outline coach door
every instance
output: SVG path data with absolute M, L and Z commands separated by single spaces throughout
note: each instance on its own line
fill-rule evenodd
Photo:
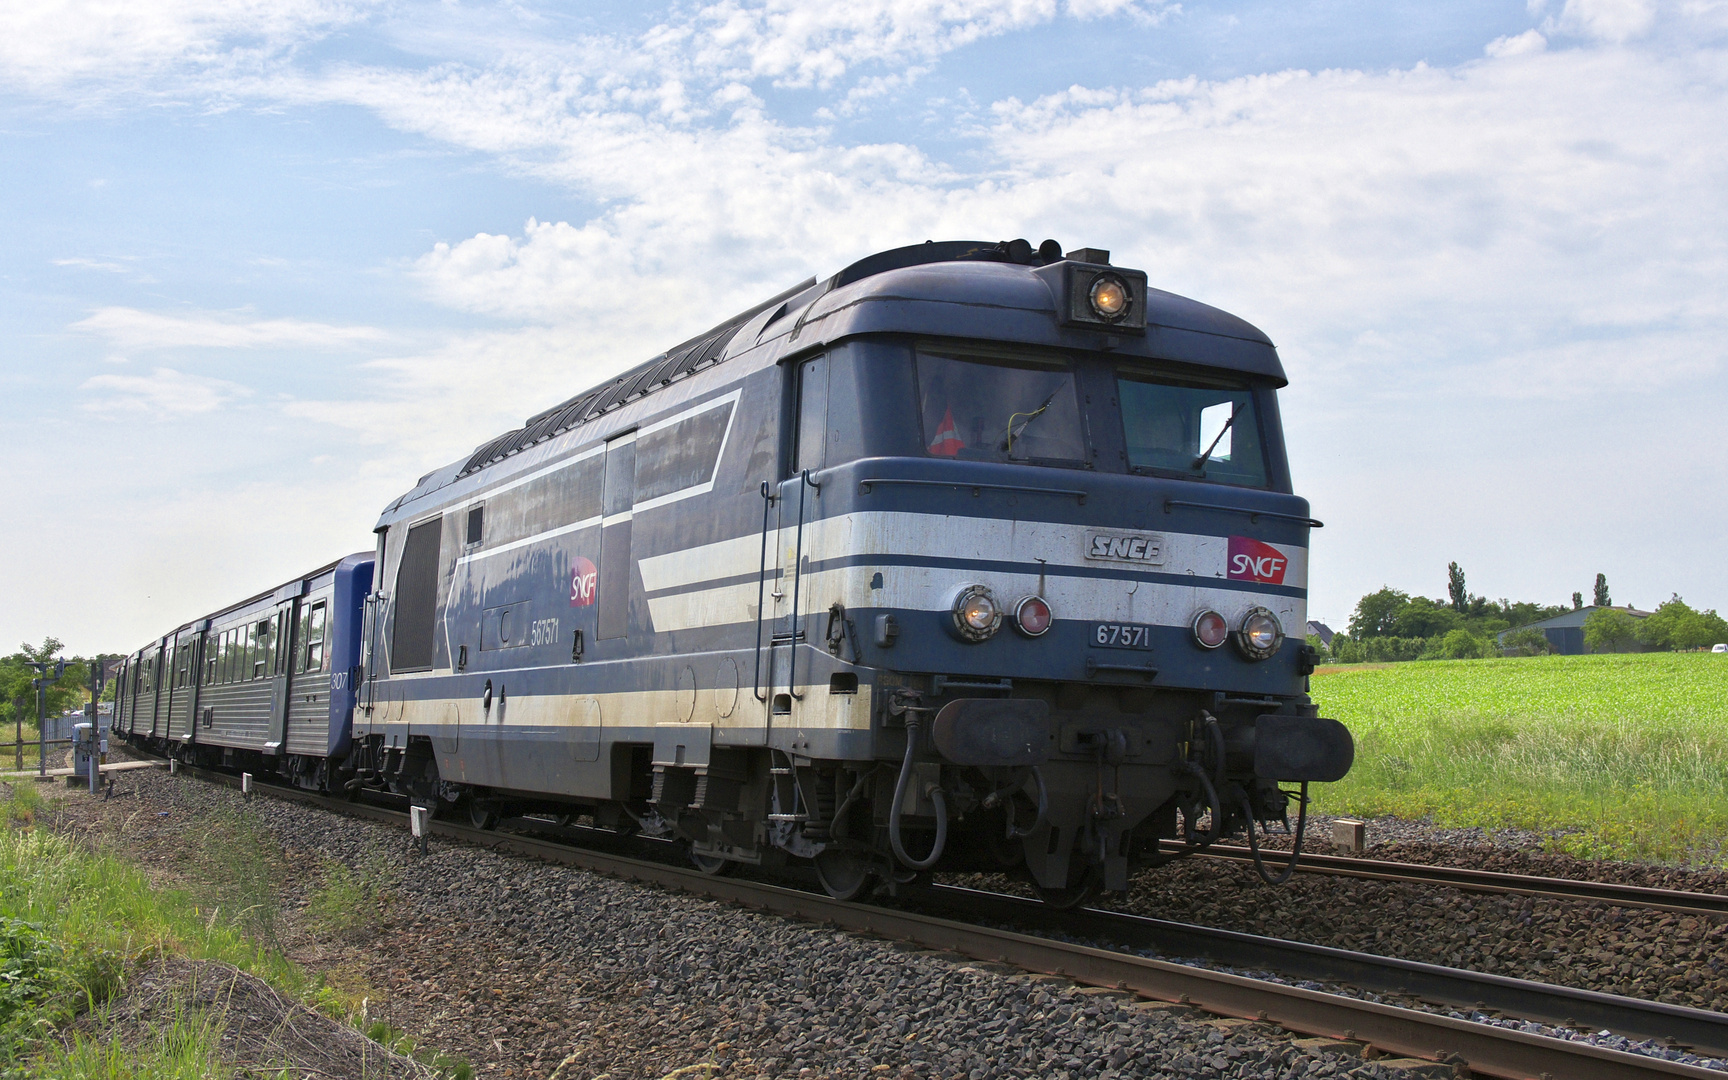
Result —
M 606 443 L 602 506 L 602 530 L 598 590 L 597 637 L 602 640 L 627 637 L 634 568 L 631 551 L 632 510 L 634 501 L 636 433 L 631 432 Z

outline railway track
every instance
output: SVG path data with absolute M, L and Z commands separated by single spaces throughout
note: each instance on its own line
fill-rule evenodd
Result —
M 1688 1032 L 1699 1049 L 1728 1045 L 1728 1016 L 1349 952 L 1094 910 L 1055 912 L 1029 900 L 947 887 L 931 888 L 918 896 L 925 910 L 913 911 L 836 900 L 825 895 L 570 845 L 528 833 L 488 831 L 434 819 L 431 835 L 699 895 L 747 908 L 899 941 L 1222 1016 L 1272 1023 L 1298 1034 L 1365 1043 L 1385 1055 L 1454 1064 L 1474 1075 L 1521 1080 L 1653 1080 L 1658 1077 L 1723 1078 L 1722 1072 L 1657 1058 L 1184 964 L 1123 952 L 1123 945 L 1266 969 L 1306 964 L 1311 977 L 1362 985 L 1399 979 L 1394 990 L 1450 1004 L 1502 1002 L 1516 1015 L 1563 1013 L 1566 1018 L 1641 1038 Z M 351 802 L 254 781 L 252 790 L 345 814 L 403 826 L 408 813 L 369 802 Z M 1094 936 L 1117 947 L 1105 948 L 978 923 L 979 919 L 1081 937 Z M 181 765 L 179 771 L 229 787 L 242 786 L 238 776 Z M 965 915 L 965 920 L 938 917 L 931 907 Z
M 1297 872 L 1356 878 L 1441 886 L 1477 892 L 1530 895 L 1553 898 L 1590 900 L 1625 907 L 1642 907 L 1689 915 L 1728 916 L 1728 895 L 1514 874 L 1491 871 L 1304 853 Z M 1253 854 L 1245 847 L 1214 845 L 1196 856 L 1249 863 Z M 1273 851 L 1270 857 L 1276 860 L 1287 858 L 1288 852 Z M 1180 850 L 1179 845 L 1165 844 L 1165 850 Z

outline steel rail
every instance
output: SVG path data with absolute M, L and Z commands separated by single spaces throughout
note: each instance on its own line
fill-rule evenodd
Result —
M 904 942 L 1166 1002 L 1176 1002 L 1218 1015 L 1270 1022 L 1301 1034 L 1364 1042 L 1387 1054 L 1466 1065 L 1472 1074 L 1515 1080 L 1650 1080 L 1659 1076 L 1722 1080 L 1722 1072 L 1636 1054 L 1201 968 L 915 913 L 833 899 L 823 895 L 574 847 L 520 834 L 485 831 L 433 819 L 429 825 L 433 834 L 487 848 L 582 868 L 613 877 L 665 887 L 754 910 Z M 254 780 L 254 790 L 347 814 L 400 825 L 407 814 L 360 801 L 350 802 Z M 181 771 L 232 787 L 241 785 L 237 776 L 184 766 Z
M 1585 881 L 1413 863 L 1303 853 L 1297 871 L 1354 878 L 1437 885 L 1479 892 L 1524 894 L 1551 898 L 1589 900 L 1625 907 L 1642 907 L 1689 915 L 1704 916 L 1728 916 L 1728 895 L 1723 895 L 1613 883 Z M 1231 861 L 1252 861 L 1252 852 L 1244 847 L 1214 845 L 1194 854 Z M 1178 851 L 1182 845 L 1166 842 L 1160 845 L 1166 851 Z
M 1483 1010 L 1560 1027 L 1607 1029 L 1633 1039 L 1667 1041 L 1688 1047 L 1703 1056 L 1728 1057 L 1728 1015 L 1700 1009 L 1335 948 L 1098 909 L 1056 911 L 1035 900 L 940 885 L 919 894 L 920 910 L 940 909 L 968 919 L 989 921 L 1111 943 L 1114 947 L 1152 949 L 1166 956 L 1203 959 L 1214 963 L 1274 971 L 1284 977 L 1346 984 L 1375 992 L 1407 996 L 1440 1005 Z

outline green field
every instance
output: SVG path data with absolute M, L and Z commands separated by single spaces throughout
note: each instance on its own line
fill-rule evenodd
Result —
M 1312 680 L 1312 693 L 1323 713 L 1349 725 L 1358 745 L 1355 767 L 1344 781 L 1317 789 L 1316 807 L 1328 813 L 1430 819 L 1443 826 L 1518 827 L 1554 833 L 1550 847 L 1575 854 L 1722 865 L 1728 853 L 1728 657 L 1695 653 L 1641 654 L 1417 662 L 1322 669 Z

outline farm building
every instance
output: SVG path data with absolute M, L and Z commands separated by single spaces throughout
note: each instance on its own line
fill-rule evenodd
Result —
M 1323 645 L 1329 648 L 1336 633 L 1325 623 L 1314 620 L 1309 620 L 1306 625 L 1306 635 L 1319 637 Z
M 1584 625 L 1589 616 L 1602 608 L 1592 605 L 1576 609 L 1557 616 L 1503 632 L 1496 637 L 1503 644 L 1508 635 L 1526 630 L 1540 630 L 1560 655 L 1580 655 L 1588 651 L 1584 642 Z M 1651 613 L 1628 606 L 1614 609 L 1638 619 L 1648 618 Z M 1643 645 L 1631 645 L 1629 651 L 1643 651 Z

